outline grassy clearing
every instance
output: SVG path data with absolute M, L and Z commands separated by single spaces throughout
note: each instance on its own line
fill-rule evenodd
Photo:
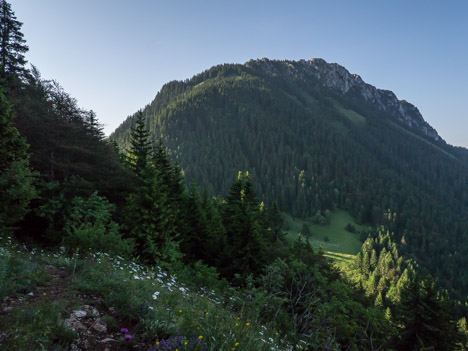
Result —
M 345 108 L 339 103 L 335 100 L 331 99 L 332 102 L 337 111 L 344 116 L 357 125 L 364 125 L 366 122 L 366 118 L 360 114 L 352 110 Z
M 289 228 L 287 231 L 287 238 L 291 243 L 296 239 L 304 224 L 308 225 L 312 233 L 311 237 L 309 239 L 314 249 L 318 249 L 321 245 L 324 251 L 331 253 L 338 253 L 351 255 L 355 255 L 360 251 L 362 244 L 359 239 L 359 233 L 350 233 L 345 228 L 348 223 L 352 224 L 358 232 L 364 229 L 364 227 L 357 224 L 350 214 L 343 210 L 336 210 L 331 215 L 329 223 L 325 225 L 318 225 L 306 220 L 295 219 L 288 215 L 286 215 L 286 220 Z

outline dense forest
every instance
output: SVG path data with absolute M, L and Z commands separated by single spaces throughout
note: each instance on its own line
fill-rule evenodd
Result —
M 366 100 L 359 91 L 351 89 L 345 93 L 325 86 L 323 81 L 307 73 L 310 69 L 305 62 L 257 60 L 241 65 L 223 65 L 214 67 L 184 82 L 170 82 L 163 87 L 152 103 L 142 111 L 154 143 L 161 140 L 168 146 L 173 159 L 179 163 L 187 179 L 201 185 L 213 195 L 223 194 L 239 168 L 249 170 L 256 183 L 256 189 L 267 205 L 277 201 L 282 210 L 301 218 L 310 218 L 339 207 L 348 211 L 360 222 L 375 226 L 383 223 L 387 211 L 394 213 L 396 219 L 391 231 L 395 242 L 404 241 L 403 253 L 412 256 L 433 274 L 442 286 L 452 291 L 461 299 L 465 299 L 468 291 L 468 274 L 464 268 L 468 254 L 468 166 L 465 149 L 452 147 L 439 138 L 435 139 L 425 135 L 421 128 L 411 128 L 394 117 L 396 107 L 389 105 L 384 111 L 373 102 Z M 124 150 L 128 145 L 130 128 L 135 122 L 135 116 L 128 118 L 111 136 Z M 423 124 L 419 118 L 414 123 Z
M 460 315 L 463 311 L 439 284 L 461 295 L 467 289 L 468 278 L 461 268 L 467 256 L 463 241 L 466 235 L 466 166 L 462 151 L 428 141 L 381 117 L 370 118 L 367 110 L 352 112 L 336 96 L 324 95 L 314 86 L 307 96 L 285 79 L 262 76 L 254 66 L 219 66 L 185 83 L 170 82 L 151 105 L 134 116 L 108 141 L 94 112 L 82 108 L 56 81 L 43 79 L 36 67 L 27 68 L 24 54 L 29 50 L 10 4 L 0 0 L 0 301 L 16 303 L 0 310 L 0 348 L 5 349 L 89 349 L 91 345 L 77 346 L 77 338 L 84 338 L 86 327 L 69 328 L 63 319 L 85 301 L 102 310 L 102 324 L 123 334 L 116 349 L 186 350 L 466 350 L 466 319 Z M 283 211 L 302 217 L 326 218 L 320 214 L 340 207 L 374 226 L 354 262 L 342 271 L 299 234 L 292 244 L 285 239 Z M 60 289 L 43 291 L 63 274 Z M 104 350 L 106 342 L 119 342 L 109 338 L 91 347 Z M 66 283 L 74 288 L 59 296 Z M 133 336 L 118 323 L 133 327 Z M 424 266 L 437 277 L 435 283 L 428 271 L 418 266 Z

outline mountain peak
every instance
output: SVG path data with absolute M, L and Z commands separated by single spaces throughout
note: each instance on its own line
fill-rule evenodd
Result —
M 312 58 L 308 60 L 290 61 L 291 60 L 280 61 L 265 59 L 250 60 L 245 65 L 248 67 L 255 67 L 259 68 L 269 75 L 274 76 L 281 73 L 285 73 L 292 78 L 301 80 L 305 82 L 314 81 L 318 81 L 321 85 L 338 93 L 343 95 L 354 94 L 365 103 L 380 111 L 384 112 L 412 129 L 414 129 L 436 141 L 443 141 L 435 129 L 426 122 L 417 108 L 410 103 L 404 100 L 399 100 L 392 91 L 379 89 L 374 86 L 363 81 L 359 75 L 350 73 L 346 68 L 336 63 L 329 63 L 320 58 Z

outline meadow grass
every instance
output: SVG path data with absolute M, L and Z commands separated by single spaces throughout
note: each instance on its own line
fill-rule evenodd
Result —
M 322 225 L 314 224 L 310 221 L 294 218 L 288 215 L 285 215 L 288 226 L 287 235 L 287 240 L 293 242 L 299 234 L 304 224 L 308 225 L 311 231 L 310 244 L 317 250 L 320 246 L 325 251 L 335 253 L 354 255 L 360 251 L 362 244 L 359 239 L 359 232 L 366 228 L 357 224 L 352 216 L 348 212 L 338 209 L 331 213 L 330 223 Z M 348 223 L 352 224 L 356 229 L 357 233 L 350 233 L 345 228 Z

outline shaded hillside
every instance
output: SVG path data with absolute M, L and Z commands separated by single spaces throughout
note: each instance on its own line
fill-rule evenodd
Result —
M 277 199 L 282 210 L 307 219 L 319 211 L 332 210 L 337 207 L 348 210 L 361 223 L 378 224 L 384 222 L 384 214 L 389 208 L 396 218 L 392 228 L 398 240 L 404 238 L 407 253 L 414 255 L 441 280 L 444 285 L 461 293 L 468 291 L 468 274 L 458 268 L 466 265 L 468 232 L 468 170 L 465 150 L 447 145 L 423 119 L 416 107 L 404 101 L 399 101 L 392 92 L 377 89 L 363 82 L 359 76 L 352 75 L 341 66 L 318 59 L 307 61 L 271 61 L 265 59 L 248 62 L 244 65 L 222 65 L 214 67 L 184 82 L 171 82 L 165 85 L 152 103 L 143 110 L 154 141 L 162 139 L 180 164 L 188 180 L 197 182 L 214 193 L 221 193 L 233 179 L 239 169 L 247 169 L 254 175 L 259 193 L 268 204 Z M 130 127 L 134 124 L 134 117 L 130 117 L 110 136 L 124 148 L 128 147 Z

